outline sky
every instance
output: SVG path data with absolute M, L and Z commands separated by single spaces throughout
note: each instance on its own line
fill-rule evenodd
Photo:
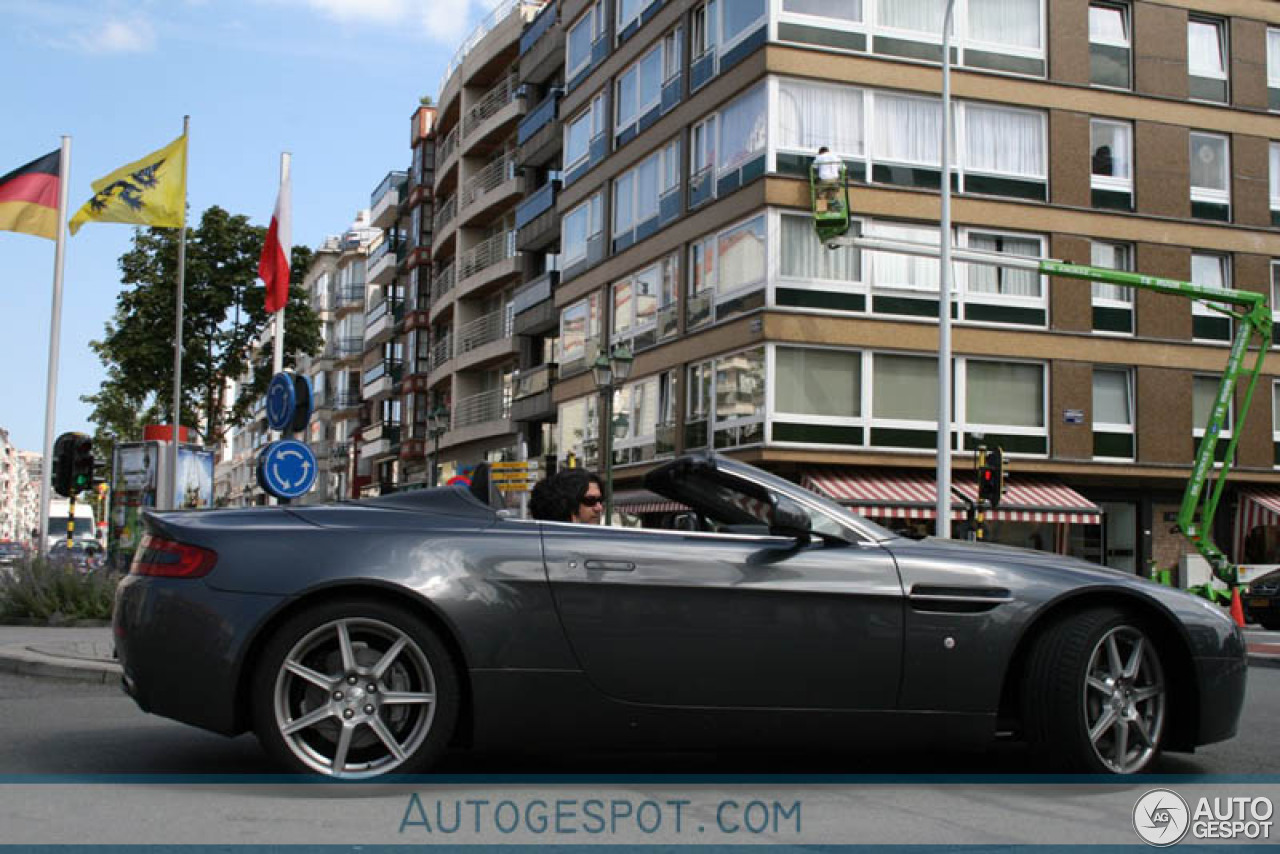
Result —
M 269 223 L 277 195 L 281 152 L 292 152 L 293 244 L 315 247 L 327 236 L 345 231 L 387 172 L 409 168 L 410 119 L 424 94 L 435 98 L 453 53 L 498 0 L 0 0 L 0 78 L 7 79 L 0 125 L 0 175 L 59 148 L 62 135 L 71 136 L 68 216 L 91 196 L 91 182 L 181 136 L 184 115 L 190 115 L 188 194 L 190 223 L 214 204 L 264 227 Z M 55 241 L 0 230 L 0 425 L 21 450 L 42 451 L 55 257 Z M 90 222 L 67 241 L 54 435 L 73 429 L 92 434 L 90 408 L 79 399 L 96 391 L 106 373 L 88 343 L 102 337 L 122 289 L 118 260 L 130 247 L 133 226 Z

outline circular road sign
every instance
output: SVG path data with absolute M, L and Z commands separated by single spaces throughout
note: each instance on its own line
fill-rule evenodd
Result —
M 310 378 L 297 373 L 294 377 L 295 401 L 295 410 L 289 428 L 291 432 L 299 433 L 305 430 L 314 410 L 314 399 L 313 388 Z
M 316 458 L 308 446 L 298 440 L 287 439 L 274 442 L 266 446 L 259 456 L 257 472 L 259 484 L 268 494 L 281 499 L 293 499 L 306 494 L 315 483 L 317 471 Z
M 285 429 L 292 423 L 297 405 L 297 397 L 293 375 L 288 372 L 281 372 L 273 375 L 268 388 L 266 402 L 266 412 L 269 426 L 274 430 L 281 431 Z

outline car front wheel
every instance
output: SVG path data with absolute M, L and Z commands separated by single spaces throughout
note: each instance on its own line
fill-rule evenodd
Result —
M 268 641 L 255 675 L 253 690 L 254 724 L 259 739 L 268 752 L 295 771 L 352 779 L 425 770 L 447 746 L 458 716 L 459 682 L 451 656 L 432 630 L 408 610 L 381 601 L 329 602 L 291 617 Z
M 1023 694 L 1023 717 L 1030 746 L 1055 766 L 1091 773 L 1137 774 L 1148 768 L 1159 754 L 1166 729 L 1169 691 L 1160 655 L 1146 626 L 1131 614 L 1113 608 L 1092 608 L 1049 627 L 1037 640 L 1029 658 Z

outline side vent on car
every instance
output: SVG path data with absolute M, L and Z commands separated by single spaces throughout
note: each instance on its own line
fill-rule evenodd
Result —
M 927 612 L 954 613 L 980 613 L 992 610 L 999 605 L 1013 601 L 1010 591 L 1003 588 L 914 585 L 909 594 L 908 601 L 913 610 Z

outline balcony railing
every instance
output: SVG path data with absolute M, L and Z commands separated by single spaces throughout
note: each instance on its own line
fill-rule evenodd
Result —
M 451 359 L 453 355 L 453 339 L 451 334 L 446 334 L 438 339 L 433 345 L 431 351 L 431 369 L 434 370 L 439 368 Z
M 370 270 L 389 253 L 398 255 L 404 245 L 405 241 L 403 237 L 396 235 L 388 235 L 379 243 L 369 255 L 367 265 Z
M 549 2 L 522 34 L 520 40 L 519 54 L 523 56 L 557 21 L 557 4 Z
M 436 163 L 444 163 L 457 148 L 460 136 L 459 127 L 455 126 L 439 145 L 436 155 Z
M 505 309 L 499 309 L 463 325 L 458 329 L 458 355 L 464 354 L 497 340 L 510 336 L 510 326 L 507 320 L 510 316 Z
M 365 292 L 365 287 L 362 282 L 360 285 L 349 285 L 335 289 L 332 302 L 335 308 L 340 308 L 363 304 Z
M 362 404 L 362 397 L 359 393 L 348 391 L 339 391 L 334 396 L 334 401 L 335 409 L 342 410 L 356 408 Z
M 344 337 L 339 339 L 334 343 L 333 354 L 338 359 L 348 358 L 362 353 L 364 348 L 364 343 L 363 336 L 358 337 Z
M 515 212 L 515 228 L 520 229 L 527 225 L 543 213 L 554 207 L 556 198 L 560 187 L 560 181 L 552 180 L 547 182 L 519 203 Z
M 559 271 L 548 271 L 523 285 L 514 295 L 512 301 L 514 314 L 518 314 L 550 298 L 554 288 L 559 279 Z
M 557 366 L 553 363 L 548 363 L 537 367 L 519 371 L 515 379 L 513 398 L 518 399 L 542 393 L 548 390 L 556 378 Z
M 457 429 L 476 424 L 499 420 L 509 416 L 510 404 L 504 390 L 499 388 L 459 400 L 453 409 L 452 420 L 452 428 Z
M 480 243 L 462 255 L 458 263 L 458 278 L 462 280 L 515 256 L 516 232 L 513 230 L 496 234 Z
M 447 224 L 453 220 L 457 213 L 457 194 L 450 196 L 441 203 L 436 213 L 434 220 L 434 228 L 436 232 L 442 231 Z
M 387 174 L 371 195 L 371 209 L 376 208 L 386 195 L 393 191 L 402 195 L 407 185 L 408 176 L 406 171 L 394 171 Z
M 330 458 L 344 461 L 349 459 L 352 446 L 351 441 L 336 441 L 330 444 L 329 453 Z
M 462 204 L 466 206 L 504 183 L 515 179 L 515 159 L 511 153 L 507 153 L 502 156 L 490 162 L 468 181 L 462 192 Z
M 403 364 L 401 360 L 385 359 L 363 373 L 362 385 L 366 387 L 382 379 L 389 377 L 393 383 L 399 382 L 402 375 Z
M 514 75 L 509 75 L 484 94 L 468 112 L 464 120 L 463 136 L 471 134 L 488 119 L 500 111 L 515 99 L 518 88 L 518 78 Z
M 553 87 L 545 98 L 519 122 L 517 134 L 517 145 L 523 145 L 543 128 L 555 120 L 557 116 L 559 102 L 563 94 L 563 90 L 557 87 Z
M 366 329 L 386 316 L 389 310 L 394 304 L 394 300 L 383 299 L 365 312 L 365 323 Z
M 456 260 L 438 272 L 433 279 L 432 286 L 432 298 L 433 304 L 443 298 L 443 296 L 451 291 L 456 283 L 457 273 L 457 265 Z
M 392 445 L 399 444 L 402 425 L 397 421 L 388 421 L 372 424 L 364 428 L 361 435 L 362 442 L 367 445 L 383 439 L 388 440 Z
M 545 0 L 503 0 L 476 28 L 456 51 L 445 70 L 438 89 L 443 90 L 468 53 L 493 29 L 511 13 L 517 11 L 524 13 L 526 20 L 545 4 Z

